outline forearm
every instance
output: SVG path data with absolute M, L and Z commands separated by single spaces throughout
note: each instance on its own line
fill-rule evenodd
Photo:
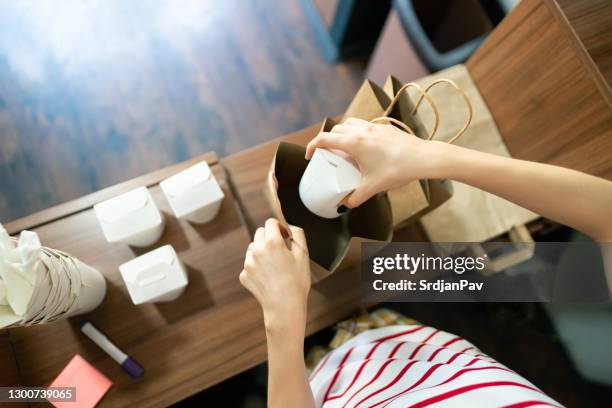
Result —
M 304 361 L 304 352 L 303 348 L 305 325 L 299 318 L 283 327 L 277 327 L 267 330 L 268 358 L 268 369 L 269 373 L 268 384 L 268 407 L 273 408 L 293 407 L 300 408 L 314 408 L 314 401 L 307 376 Z
M 502 157 L 441 143 L 434 143 L 432 153 L 431 178 L 447 178 L 468 184 L 504 198 L 541 215 L 581 231 L 600 242 L 612 241 L 612 182 L 572 170 L 555 166 Z

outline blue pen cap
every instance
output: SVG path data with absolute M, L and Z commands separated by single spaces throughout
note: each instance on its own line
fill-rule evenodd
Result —
M 138 378 L 143 376 L 144 372 L 144 371 L 143 367 L 130 357 L 128 356 L 123 362 L 121 365 L 124 371 L 133 378 Z

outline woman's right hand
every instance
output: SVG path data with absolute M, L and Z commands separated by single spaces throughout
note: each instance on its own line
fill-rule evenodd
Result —
M 330 132 L 321 132 L 307 145 L 306 159 L 310 160 L 316 148 L 336 149 L 344 152 L 353 158 L 359 167 L 362 177 L 361 185 L 356 189 L 344 200 L 343 204 L 351 208 L 357 207 L 377 193 L 388 190 L 418 179 L 431 178 L 433 158 L 433 147 L 438 146 L 440 142 L 428 142 L 407 133 L 390 124 L 374 124 L 364 120 L 355 118 L 348 118 L 344 123 L 334 126 Z
M 307 301 L 311 283 L 310 266 L 306 238 L 303 229 L 293 226 L 288 227 L 291 232 L 291 243 L 289 248 L 283 236 L 283 229 L 277 219 L 268 219 L 263 227 L 258 228 L 255 233 L 254 239 L 246 253 L 244 267 L 239 277 L 240 281 L 255 297 L 263 308 L 265 327 L 272 333 L 280 333 L 286 335 L 290 333 L 300 333 L 298 337 L 303 335 L 306 323 Z

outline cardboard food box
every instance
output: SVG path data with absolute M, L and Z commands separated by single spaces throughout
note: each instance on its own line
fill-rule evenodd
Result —
M 196 223 L 205 223 L 210 221 L 217 215 L 224 197 L 224 194 L 211 170 L 206 162 L 201 162 L 166 179 L 161 182 L 160 186 L 166 197 L 176 217 L 184 219 Z
M 165 302 L 173 300 L 182 294 L 188 284 L 188 280 L 186 272 L 176 253 L 171 245 L 166 245 L 118 266 L 133 303 L 137 305 L 149 302 Z
M 151 245 L 159 239 L 164 229 L 164 219 L 154 202 L 150 193 L 146 187 L 141 187 L 94 205 L 94 210 L 107 241 L 111 243 L 122 243 L 134 246 L 143 247 Z
M 299 195 L 304 205 L 312 212 L 321 217 L 330 219 L 338 217 L 342 214 L 338 210 L 340 201 L 358 187 L 361 181 L 361 175 L 357 166 L 344 152 L 316 148 L 299 183 Z

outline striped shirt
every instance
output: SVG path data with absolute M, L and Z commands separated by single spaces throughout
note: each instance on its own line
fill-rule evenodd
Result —
M 310 382 L 317 407 L 381 407 L 511 407 L 515 408 L 538 407 L 559 407 L 559 404 L 518 374 L 484 354 L 469 342 L 455 335 L 422 325 L 402 325 L 370 330 L 360 334 L 326 355 L 312 372 Z

